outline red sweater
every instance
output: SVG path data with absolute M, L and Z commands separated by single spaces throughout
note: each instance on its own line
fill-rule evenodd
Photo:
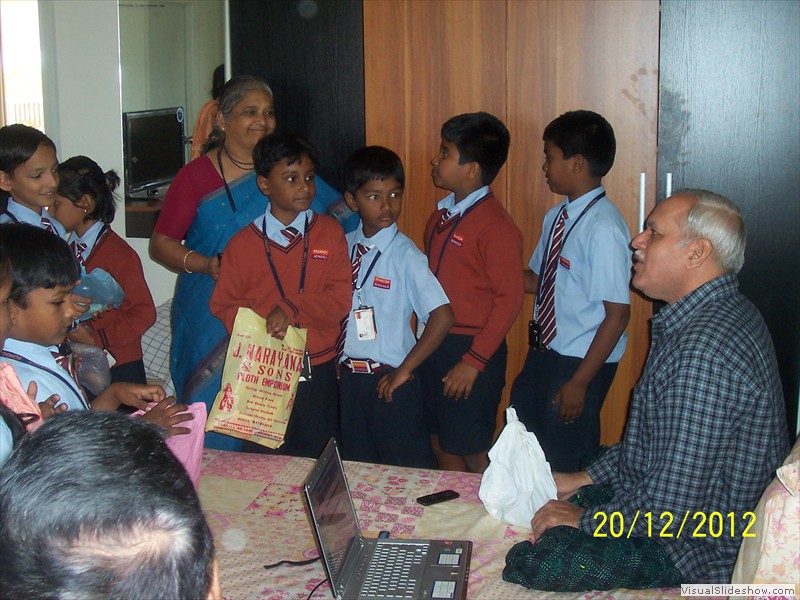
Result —
M 304 245 L 303 237 L 299 237 L 286 248 L 269 241 L 271 256 L 286 297 L 282 299 L 268 262 L 262 230 L 252 223 L 237 233 L 226 246 L 219 277 L 210 301 L 210 311 L 221 320 L 230 334 L 239 306 L 248 307 L 264 318 L 277 304 L 284 309 L 294 325 L 308 329 L 307 344 L 312 364 L 319 364 L 335 358 L 340 322 L 349 311 L 352 293 L 351 268 L 343 230 L 339 224 L 330 217 L 315 214 L 308 225 L 308 252 L 304 292 L 298 295 Z
M 125 293 L 125 298 L 119 308 L 105 312 L 100 318 L 86 322 L 91 330 L 95 345 L 108 350 L 120 365 L 142 359 L 141 339 L 143 334 L 156 322 L 156 311 L 152 297 L 144 277 L 141 260 L 133 248 L 109 227 L 96 243 L 85 262 L 86 272 L 100 267 L 109 273 L 117 282 Z
M 452 222 L 440 231 L 438 225 L 444 210 L 434 211 L 426 225 L 424 239 L 430 270 L 436 274 L 450 301 L 455 320 L 451 333 L 473 335 L 474 339 L 470 349 L 462 358 L 466 362 L 481 371 L 504 339 L 514 322 L 522 306 L 524 293 L 522 257 L 522 234 L 502 205 L 491 193 L 470 208 L 454 228 Z

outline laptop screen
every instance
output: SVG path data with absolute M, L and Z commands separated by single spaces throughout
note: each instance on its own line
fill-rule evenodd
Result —
M 305 484 L 305 490 L 315 527 L 317 531 L 324 561 L 327 567 L 333 588 L 337 588 L 347 554 L 359 532 L 358 524 L 335 440 L 331 439 Z

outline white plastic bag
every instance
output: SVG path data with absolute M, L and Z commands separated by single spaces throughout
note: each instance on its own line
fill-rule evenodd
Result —
M 500 521 L 519 527 L 530 528 L 530 523 L 535 512 L 551 499 L 557 499 L 557 490 L 549 464 L 534 433 L 527 431 L 523 423 L 519 421 L 514 408 L 510 406 L 506 411 L 507 423 L 494 445 L 489 452 L 490 464 L 483 475 L 479 492 L 479 496 L 489 514 Z

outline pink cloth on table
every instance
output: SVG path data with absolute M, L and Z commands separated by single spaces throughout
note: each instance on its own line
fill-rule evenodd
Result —
M 193 420 L 184 422 L 178 426 L 190 429 L 189 434 L 174 435 L 165 439 L 167 445 L 186 470 L 193 484 L 197 488 L 201 469 L 204 438 L 204 431 L 207 418 L 206 407 L 204 403 L 189 404 L 187 411 L 193 415 Z M 141 416 L 145 411 L 136 411 L 132 416 Z
M 38 428 L 42 423 L 41 413 L 38 403 L 29 398 L 20 381 L 12 365 L 4 362 L 0 362 L 0 401 L 13 412 L 18 415 L 25 414 L 36 414 L 39 418 L 28 424 L 26 429 L 30 432 Z

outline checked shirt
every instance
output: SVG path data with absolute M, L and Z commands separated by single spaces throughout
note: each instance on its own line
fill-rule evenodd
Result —
M 728 274 L 712 280 L 653 316 L 651 348 L 643 374 L 634 391 L 625 438 L 586 471 L 595 483 L 612 485 L 615 497 L 609 503 L 583 512 L 579 520 L 579 528 L 591 535 L 601 521 L 593 519 L 597 511 L 621 513 L 627 530 L 640 510 L 632 536 L 650 536 L 662 543 L 670 558 L 689 583 L 729 583 L 747 520 L 741 515 L 754 509 L 763 491 L 789 451 L 784 402 L 773 345 L 760 312 L 739 292 L 736 276 Z M 713 538 L 709 533 L 709 522 L 694 514 L 699 511 L 707 516 L 714 510 L 724 515 L 724 535 Z M 648 533 L 646 512 L 652 512 L 652 530 Z M 674 521 L 659 518 L 664 510 L 672 514 Z M 678 530 L 688 510 L 689 516 L 679 538 Z M 729 513 L 734 514 L 733 538 Z M 658 537 L 662 529 L 673 537 Z

